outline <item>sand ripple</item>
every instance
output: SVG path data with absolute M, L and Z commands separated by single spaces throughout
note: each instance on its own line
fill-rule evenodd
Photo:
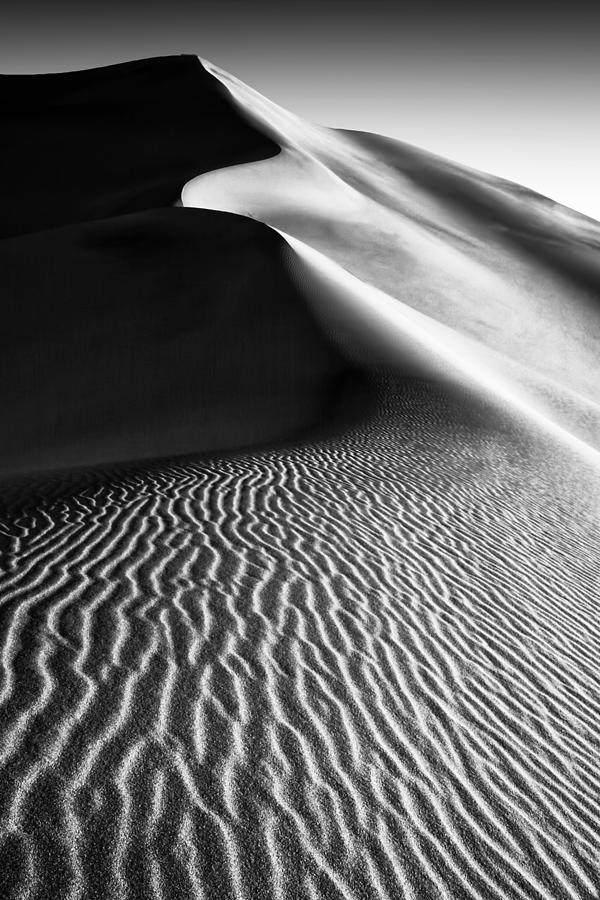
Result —
M 285 449 L 146 468 L 67 489 L 6 513 L 2 521 L 0 747 L 1 893 L 6 898 L 411 898 L 595 898 L 600 871 L 600 678 L 598 618 L 598 478 L 566 452 L 509 421 L 493 427 L 482 405 L 470 408 L 422 382 L 383 390 L 380 407 L 368 422 L 341 437 Z

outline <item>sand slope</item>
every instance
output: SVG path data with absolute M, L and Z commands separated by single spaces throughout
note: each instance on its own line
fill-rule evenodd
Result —
M 300 448 L 160 466 L 78 489 L 76 484 L 3 519 L 2 615 L 2 795 L 0 884 L 5 897 L 291 898 L 590 898 L 597 896 L 600 822 L 600 673 L 598 665 L 598 480 L 552 443 L 496 417 L 473 400 L 470 413 L 440 390 L 414 380 L 386 393 L 369 422 L 341 437 Z
M 363 281 L 429 318 L 433 332 L 440 324 L 453 330 L 444 336 L 449 362 L 453 354 L 472 358 L 469 383 L 503 380 L 507 390 L 585 441 L 600 448 L 599 364 L 600 316 L 600 225 L 522 189 L 386 138 L 332 130 L 304 122 L 206 61 L 205 66 L 227 86 L 243 115 L 282 146 L 282 152 L 273 158 L 200 175 L 188 183 L 181 194 L 184 205 L 227 210 L 255 217 L 306 244 Z
M 600 538 L 600 473 L 596 440 L 598 371 L 597 226 L 522 190 L 375 136 L 341 134 L 306 124 L 207 64 L 231 88 L 253 134 L 274 136 L 283 152 L 270 158 L 202 175 L 183 188 L 183 203 L 207 209 L 146 210 L 0 242 L 0 258 L 7 273 L 4 403 L 6 408 L 5 475 L 0 496 L 0 896 L 13 900 L 110 898 L 172 900 L 592 900 L 600 884 Z

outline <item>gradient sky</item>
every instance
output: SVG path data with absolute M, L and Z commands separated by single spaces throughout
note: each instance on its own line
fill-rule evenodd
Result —
M 570 2 L 537 4 L 422 2 L 415 7 L 387 1 L 299 3 L 228 0 L 138 4 L 137 10 L 129 2 L 32 4 L 26 0 L 4 14 L 0 31 L 0 69 L 5 72 L 65 71 L 147 56 L 175 53 L 196 53 L 233 73 L 276 102 L 305 117 L 324 124 L 386 134 L 525 185 L 600 220 L 600 4 Z

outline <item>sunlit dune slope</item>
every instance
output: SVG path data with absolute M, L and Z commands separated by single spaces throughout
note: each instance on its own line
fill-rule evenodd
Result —
M 471 362 L 457 376 L 493 395 L 500 383 L 500 393 L 594 447 L 600 446 L 600 363 L 596 347 L 600 334 L 600 225 L 520 187 L 444 160 L 416 148 L 374 135 L 337 131 L 303 121 L 206 61 L 205 66 L 226 85 L 243 114 L 283 148 L 276 157 L 200 175 L 186 184 L 181 197 L 184 205 L 227 210 L 258 218 L 324 255 L 360 280 L 428 318 L 433 332 L 444 326 L 451 330 L 443 337 L 451 370 L 457 357 Z M 407 343 L 398 324 L 398 343 Z M 376 316 L 371 318 L 372 329 L 377 330 Z

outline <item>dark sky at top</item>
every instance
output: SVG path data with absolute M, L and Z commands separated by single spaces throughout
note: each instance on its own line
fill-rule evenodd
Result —
M 83 68 L 134 58 L 180 52 L 197 53 L 238 76 L 264 94 L 298 114 L 329 125 L 383 133 L 527 185 L 600 219 L 600 190 L 597 169 L 600 156 L 600 117 L 597 110 L 600 91 L 600 4 L 574 2 L 518 3 L 386 2 L 260 2 L 229 0 L 132 4 L 128 2 L 30 3 L 26 0 L 3 13 L 0 34 L 0 68 L 5 72 L 34 72 Z

